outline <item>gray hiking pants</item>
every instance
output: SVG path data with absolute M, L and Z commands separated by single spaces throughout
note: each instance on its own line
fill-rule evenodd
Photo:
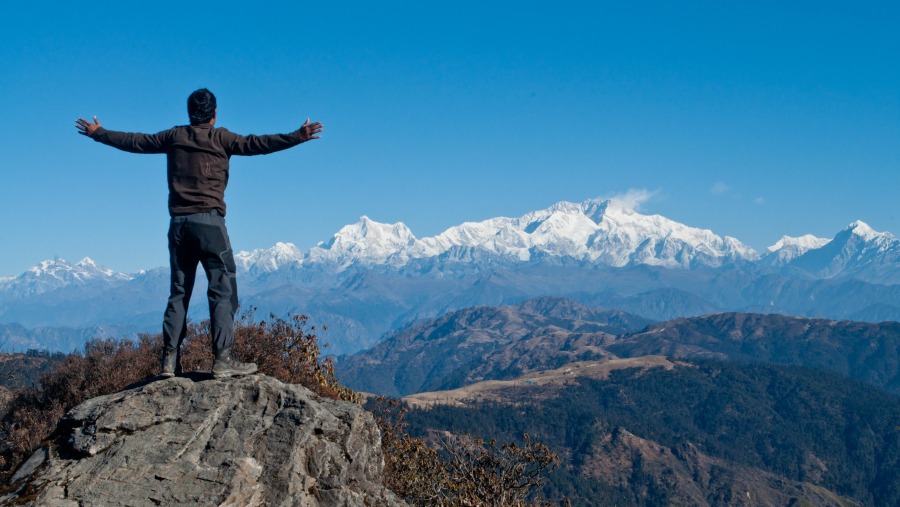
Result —
M 235 262 L 224 218 L 218 211 L 172 217 L 168 234 L 171 274 L 170 295 L 164 316 L 163 329 L 164 348 L 170 352 L 179 349 L 186 333 L 188 308 L 199 263 L 203 266 L 209 283 L 207 292 L 211 322 L 210 328 L 214 353 L 231 347 L 234 339 L 233 323 L 238 304 Z

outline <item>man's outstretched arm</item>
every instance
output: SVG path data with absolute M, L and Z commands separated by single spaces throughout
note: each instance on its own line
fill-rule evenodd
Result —
M 155 134 L 128 133 L 112 131 L 103 128 L 95 115 L 93 123 L 82 118 L 76 119 L 76 126 L 78 133 L 89 137 L 98 142 L 126 151 L 134 153 L 161 153 L 165 152 L 163 133 Z
M 245 136 L 230 134 L 234 136 L 230 143 L 229 154 L 238 155 L 255 155 L 266 154 L 286 149 L 311 140 L 321 138 L 318 134 L 322 132 L 325 127 L 319 122 L 310 123 L 308 117 L 306 122 L 297 130 L 289 134 L 263 135 L 251 135 Z

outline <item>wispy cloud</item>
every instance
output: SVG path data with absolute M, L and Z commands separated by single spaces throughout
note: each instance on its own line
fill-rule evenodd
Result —
M 766 201 L 764 197 L 758 197 L 754 199 L 754 203 L 755 203 L 758 205 L 763 205 Z
M 610 205 L 618 208 L 639 211 L 644 204 L 658 194 L 660 190 L 638 189 L 630 189 L 625 192 L 602 198 L 610 201 Z
M 730 191 L 730 186 L 724 182 L 719 181 L 714 183 L 710 189 L 710 192 L 716 195 L 721 195 L 726 193 Z

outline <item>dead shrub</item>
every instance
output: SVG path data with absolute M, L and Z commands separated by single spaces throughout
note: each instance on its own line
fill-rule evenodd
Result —
M 439 506 L 453 484 L 447 468 L 436 451 L 427 445 L 424 440 L 410 436 L 406 430 L 405 414 L 407 410 L 398 400 L 380 397 L 375 399 L 372 410 L 381 431 L 383 452 L 385 464 L 383 476 L 383 484 L 411 504 L 425 506 Z
M 355 402 L 360 401 L 357 393 L 341 385 L 335 376 L 334 365 L 331 358 L 323 358 L 321 349 L 329 346 L 325 344 L 319 345 L 316 326 L 308 326 L 308 316 L 296 315 L 284 319 L 271 315 L 268 321 L 253 321 L 251 313 L 247 313 L 235 325 L 235 352 L 242 360 L 256 362 L 260 372 L 278 379 L 285 383 L 300 384 L 318 394 L 329 398 Z
M 48 437 L 64 413 L 87 399 L 119 391 L 130 385 L 152 378 L 160 372 L 162 345 L 161 334 L 141 336 L 135 340 L 94 339 L 87 342 L 83 352 L 69 354 L 56 369 L 42 376 L 37 387 L 20 389 L 8 395 L 0 408 L 0 482 L 6 482 L 19 465 Z M 320 347 L 315 327 L 307 328 L 307 318 L 303 316 L 282 319 L 271 316 L 268 321 L 254 321 L 251 313 L 246 313 L 235 325 L 235 353 L 240 358 L 258 363 L 260 372 L 285 382 L 303 385 L 321 396 L 352 401 L 357 401 L 357 394 L 336 382 L 332 360 L 320 357 Z M 189 325 L 181 353 L 182 366 L 186 372 L 209 371 L 213 365 L 208 322 Z
M 42 376 L 37 387 L 18 390 L 9 401 L 0 421 L 0 435 L 3 439 L 0 445 L 0 480 L 5 482 L 23 460 L 49 436 L 64 413 L 87 399 L 118 391 L 128 385 L 144 379 L 155 374 L 159 365 L 153 358 L 158 356 L 160 349 L 158 336 L 140 336 L 137 341 L 127 340 L 96 339 L 88 342 L 83 353 L 70 354 L 55 370 Z
M 534 441 L 526 434 L 521 445 L 514 443 L 499 443 L 495 440 L 488 441 L 463 435 L 444 434 L 435 436 L 435 448 L 428 445 L 425 440 L 410 436 L 406 431 L 404 416 L 407 410 L 399 401 L 381 397 L 376 400 L 374 414 L 381 430 L 385 461 L 384 484 L 412 505 L 432 507 L 521 507 L 550 505 L 539 500 L 532 500 L 546 481 L 546 474 L 560 463 L 559 457 L 543 444 Z

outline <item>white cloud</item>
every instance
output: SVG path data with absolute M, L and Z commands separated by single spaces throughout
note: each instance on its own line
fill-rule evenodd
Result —
M 754 199 L 754 201 L 757 205 L 761 205 L 765 203 L 765 198 L 763 197 L 758 197 Z
M 718 195 L 724 194 L 731 190 L 730 189 L 729 185 L 721 181 L 719 181 L 714 183 L 710 189 L 711 193 Z
M 610 201 L 610 205 L 614 207 L 636 211 L 640 211 L 641 206 L 658 194 L 660 190 L 636 189 L 630 189 L 625 192 L 602 198 Z

